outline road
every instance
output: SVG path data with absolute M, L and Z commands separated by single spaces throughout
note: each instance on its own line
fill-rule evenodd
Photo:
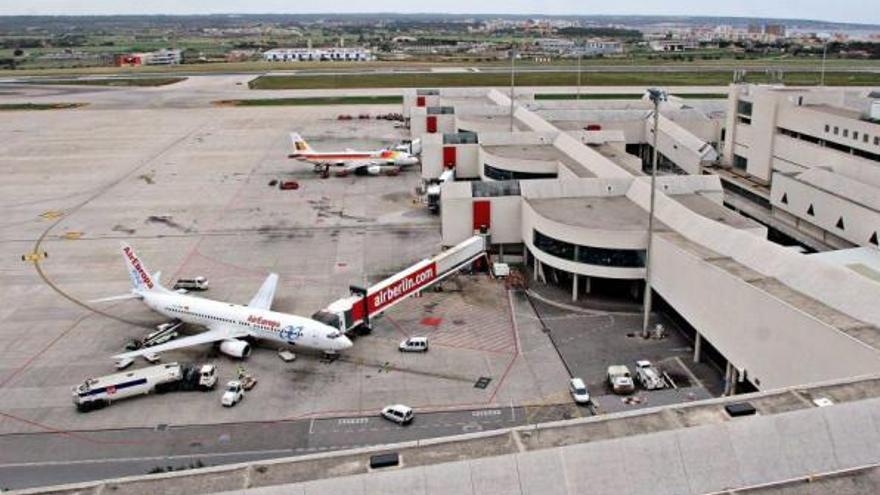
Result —
M 528 407 L 506 407 L 472 410 L 418 413 L 412 424 L 402 427 L 375 416 L 323 418 L 257 423 L 176 426 L 160 425 L 151 429 L 140 428 L 54 433 L 0 435 L 0 451 L 15 456 L 15 462 L 0 461 L 0 489 L 16 489 L 144 474 L 166 468 L 183 469 L 190 467 L 227 464 L 309 454 L 321 452 L 447 436 L 571 418 L 590 414 L 589 410 L 568 404 Z

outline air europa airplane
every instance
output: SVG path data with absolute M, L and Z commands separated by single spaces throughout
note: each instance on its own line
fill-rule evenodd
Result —
M 131 358 L 148 354 L 155 354 L 174 349 L 219 342 L 221 352 L 237 358 L 245 358 L 251 353 L 250 343 L 240 339 L 247 337 L 272 340 L 295 346 L 330 352 L 337 352 L 352 347 L 352 342 L 334 328 L 309 318 L 272 311 L 271 307 L 278 281 L 278 274 L 270 274 L 248 304 L 242 305 L 205 299 L 175 292 L 163 287 L 160 282 L 160 271 L 152 276 L 131 247 L 123 243 L 122 252 L 132 283 L 131 293 L 92 301 L 99 302 L 129 299 L 140 299 L 149 307 L 160 314 L 192 324 L 206 327 L 206 331 L 159 345 L 113 356 L 117 359 Z
M 322 171 L 331 167 L 348 172 L 362 173 L 372 175 L 376 175 L 382 172 L 384 168 L 394 167 L 399 169 L 420 163 L 418 158 L 406 152 L 386 149 L 374 151 L 356 151 L 352 150 L 340 151 L 315 151 L 298 133 L 291 133 L 291 139 L 294 152 L 287 157 L 314 164 L 316 172 Z

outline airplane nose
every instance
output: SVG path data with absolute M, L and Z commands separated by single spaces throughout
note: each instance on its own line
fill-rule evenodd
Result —
M 342 335 L 339 339 L 339 346 L 340 350 L 345 350 L 350 348 L 354 346 L 353 345 L 352 341 L 348 338 Z

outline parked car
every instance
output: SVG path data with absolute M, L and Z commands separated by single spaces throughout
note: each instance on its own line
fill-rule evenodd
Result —
M 412 408 L 401 404 L 394 405 L 389 405 L 382 409 L 381 414 L 382 417 L 393 422 L 403 425 L 410 423 L 413 419 L 414 415 Z
M 226 407 L 232 407 L 243 399 L 244 395 L 244 390 L 241 383 L 238 381 L 228 381 L 227 387 L 221 398 L 221 404 Z
M 293 180 L 284 180 L 286 181 L 281 181 L 279 184 L 279 188 L 282 190 L 296 190 L 299 188 L 299 184 L 297 181 Z
M 619 394 L 626 394 L 634 391 L 634 383 L 630 372 L 627 366 L 623 365 L 614 365 L 608 367 L 607 374 L 608 381 L 611 386 L 614 393 Z
M 657 368 L 648 360 L 640 360 L 635 363 L 636 369 L 636 379 L 642 387 L 648 390 L 652 390 L 665 388 L 666 384 Z
M 399 347 L 399 351 L 404 352 L 427 352 L 429 347 L 428 343 L 428 339 L 425 337 L 411 337 L 400 342 Z
M 590 395 L 588 389 L 581 378 L 572 378 L 569 383 L 569 390 L 574 400 L 578 404 L 588 404 L 590 401 Z

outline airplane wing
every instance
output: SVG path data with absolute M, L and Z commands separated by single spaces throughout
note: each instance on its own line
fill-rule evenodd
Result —
M 359 168 L 368 167 L 379 163 L 374 160 L 349 160 L 345 162 L 344 161 L 341 168 L 347 172 L 353 172 Z
M 190 336 L 177 339 L 166 343 L 129 352 L 123 353 L 113 356 L 114 359 L 132 358 L 149 354 L 157 354 L 166 351 L 235 338 L 246 336 L 250 334 L 244 329 L 240 328 L 236 328 L 230 325 L 215 325 L 206 331 Z
M 269 310 L 271 307 L 277 287 L 278 277 L 277 273 L 271 273 L 265 280 L 258 291 L 253 297 L 247 306 L 252 308 L 259 309 Z

